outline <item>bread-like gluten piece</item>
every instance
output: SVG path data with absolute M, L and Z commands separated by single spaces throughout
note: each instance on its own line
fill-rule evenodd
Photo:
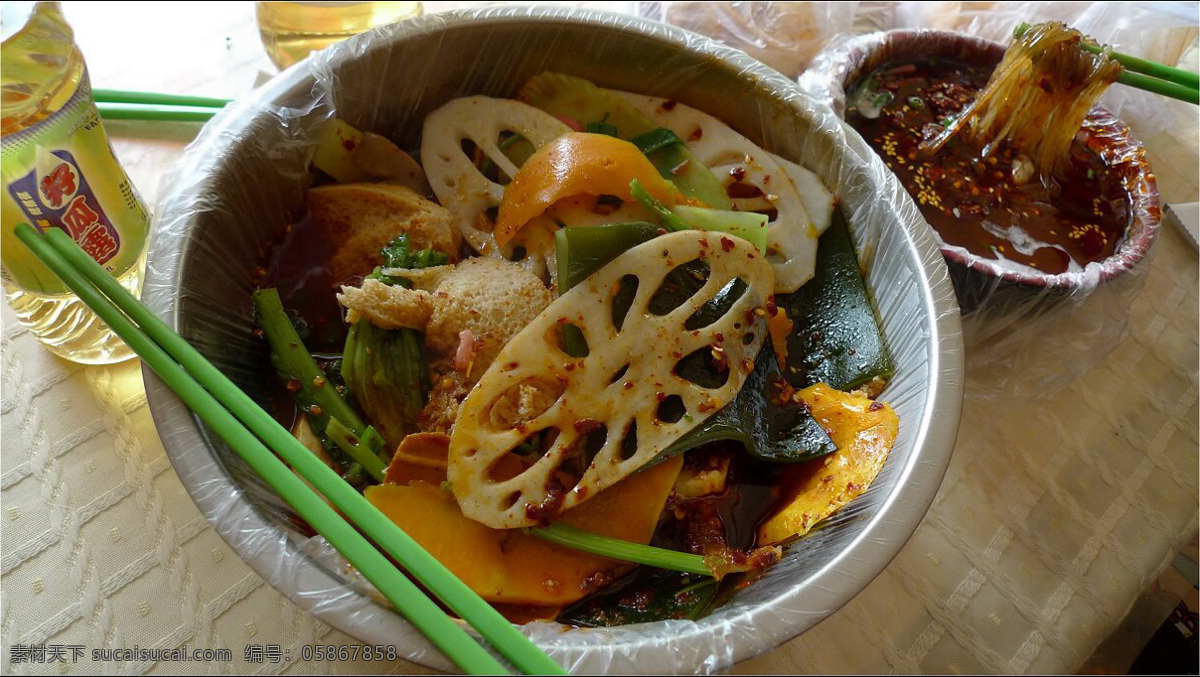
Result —
M 439 266 L 436 274 L 422 280 L 432 286 L 431 292 L 388 285 L 369 278 L 359 287 L 344 286 L 337 300 L 349 310 L 347 322 L 365 319 L 384 329 L 406 327 L 425 332 L 425 345 L 429 352 L 434 384 L 419 420 L 423 431 L 449 431 L 456 420 L 460 403 L 506 343 L 552 302 L 554 296 L 533 273 L 518 264 L 491 257 L 469 258 L 454 266 Z M 464 331 L 470 332 L 469 367 L 455 367 Z M 405 277 L 434 270 L 411 271 L 397 269 L 389 272 Z M 518 414 L 534 406 L 532 402 L 513 402 Z
M 474 342 L 474 356 L 468 380 L 472 384 L 479 378 L 510 338 L 519 332 L 553 301 L 552 293 L 534 274 L 518 264 L 492 257 L 478 257 L 465 260 L 444 276 L 433 293 L 433 311 L 426 330 L 426 345 L 436 356 L 447 357 L 453 356 L 460 343 L 462 330 L 470 330 Z
M 375 279 L 365 279 L 361 287 L 343 286 L 337 297 L 338 302 L 348 310 L 347 323 L 352 324 L 364 318 L 376 326 L 387 330 L 409 328 L 423 331 L 433 312 L 432 297 L 428 292 L 385 284 Z
M 383 262 L 380 249 L 401 234 L 408 234 L 411 250 L 432 248 L 448 255 L 451 261 L 456 261 L 462 239 L 449 211 L 402 185 L 378 183 L 351 183 L 321 186 L 307 190 L 307 202 L 312 217 L 326 231 L 334 248 L 329 262 L 335 281 L 341 282 L 354 275 L 364 275 Z

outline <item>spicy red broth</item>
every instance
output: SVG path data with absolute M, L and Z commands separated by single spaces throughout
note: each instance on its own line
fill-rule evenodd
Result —
M 983 161 L 978 150 L 962 138 L 953 139 L 934 155 L 921 149 L 920 144 L 966 107 L 986 84 L 992 68 L 933 59 L 883 65 L 853 87 L 847 103 L 846 120 L 863 136 L 905 186 L 924 216 L 946 244 L 961 247 L 981 258 L 1014 262 L 1051 275 L 1077 270 L 1111 256 L 1124 237 L 1132 217 L 1132 202 L 1121 176 L 1077 138 L 1063 176 L 1046 180 L 1036 174 L 1032 165 L 1004 145 Z

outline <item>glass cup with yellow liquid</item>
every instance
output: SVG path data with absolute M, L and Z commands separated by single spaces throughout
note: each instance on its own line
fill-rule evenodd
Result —
M 398 2 L 256 2 L 258 24 L 264 47 L 272 62 L 282 70 L 307 57 L 310 53 L 324 48 L 375 27 L 421 15 L 423 11 L 423 2 L 402 1 Z
M 14 237 L 13 228 L 24 221 L 44 231 L 55 227 L 64 231 L 131 292 L 138 293 L 150 216 L 136 189 L 114 155 L 97 110 L 83 57 L 57 2 L 32 3 L 4 3 L 0 24 L 4 37 L 0 53 L 0 148 L 2 152 L 0 198 L 0 259 L 4 291 L 19 320 L 56 355 L 85 364 L 108 364 L 130 358 L 135 354 L 42 263 Z

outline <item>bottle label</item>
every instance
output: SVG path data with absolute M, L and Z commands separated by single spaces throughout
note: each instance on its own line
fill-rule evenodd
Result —
M 43 231 L 56 226 L 67 232 L 98 263 L 107 264 L 120 249 L 120 235 L 105 213 L 88 182 L 79 170 L 74 158 L 67 150 L 51 151 L 38 147 L 37 152 L 36 168 L 9 185 L 8 190 L 30 222 Z
M 0 193 L 0 260 L 5 283 L 43 294 L 67 294 L 67 287 L 12 234 L 19 222 L 29 222 L 39 229 L 61 228 L 114 276 L 119 278 L 140 262 L 150 224 L 150 215 L 137 191 L 114 154 L 91 96 L 91 87 L 85 70 L 75 92 L 63 107 L 35 125 L 0 138 L 3 161 L 0 165 L 4 188 Z
M 0 197 L 3 227 L 0 231 L 0 252 L 4 281 L 30 291 L 51 294 L 68 294 L 66 286 L 12 235 L 17 222 L 28 222 L 41 230 L 61 228 L 112 275 L 119 277 L 138 264 L 146 242 L 150 216 L 135 188 L 115 157 L 91 95 L 90 86 L 85 72 L 75 92 L 64 107 L 29 128 L 3 136 L 1 171 L 4 185 Z

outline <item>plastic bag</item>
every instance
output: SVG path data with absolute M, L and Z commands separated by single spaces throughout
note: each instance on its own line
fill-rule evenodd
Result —
M 750 2 L 643 2 L 639 8 L 640 15 L 705 35 L 744 52 L 786 75 L 796 77 L 818 52 L 823 44 L 836 34 L 849 30 L 859 8 L 857 2 Z
M 1050 276 L 1028 268 L 1004 265 L 972 255 L 962 248 L 941 243 L 962 309 L 969 398 L 1028 398 L 1050 395 L 1096 365 L 1126 337 L 1131 302 L 1141 289 L 1149 269 L 1148 251 L 1157 233 L 1161 216 L 1157 187 L 1140 145 L 1109 112 L 1095 108 L 1085 123 L 1085 141 L 1093 150 L 1105 146 L 1106 164 L 1122 177 L 1131 199 L 1131 224 L 1114 254 L 1103 261 L 1086 265 L 1082 270 Z M 956 33 L 928 30 L 897 30 L 841 39 L 827 48 L 800 79 L 801 86 L 842 113 L 846 105 L 846 85 L 852 86 L 884 63 L 931 56 L 975 63 L 996 64 L 1004 52 L 1001 45 Z
M 788 548 L 783 560 L 704 619 L 585 630 L 544 622 L 528 623 L 523 629 L 564 666 L 581 673 L 716 671 L 772 648 L 815 624 L 857 594 L 897 553 L 929 507 L 950 459 L 961 406 L 961 342 L 954 294 L 931 232 L 897 182 L 859 137 L 846 131 L 832 112 L 797 90 L 792 81 L 738 52 L 681 30 L 611 13 L 548 8 L 492 8 L 424 17 L 380 28 L 319 53 L 227 109 L 208 124 L 165 184 L 172 188 L 158 204 L 143 299 L 253 398 L 270 402 L 271 369 L 263 346 L 252 338 L 255 269 L 303 211 L 311 155 L 335 116 L 415 149 L 425 115 L 454 97 L 479 94 L 510 97 L 527 78 L 549 68 L 585 77 L 603 86 L 672 98 L 717 116 L 769 150 L 811 168 L 836 192 L 853 232 L 896 367 L 895 376 L 881 398 L 893 404 L 901 422 L 899 436 L 882 471 L 868 490 L 807 538 Z M 366 584 L 293 514 L 247 466 L 189 414 L 159 380 L 147 375 L 148 400 L 171 462 L 199 507 L 240 557 L 302 608 L 368 644 L 396 645 L 401 656 L 435 668 L 452 666 L 398 614 L 375 599 Z

